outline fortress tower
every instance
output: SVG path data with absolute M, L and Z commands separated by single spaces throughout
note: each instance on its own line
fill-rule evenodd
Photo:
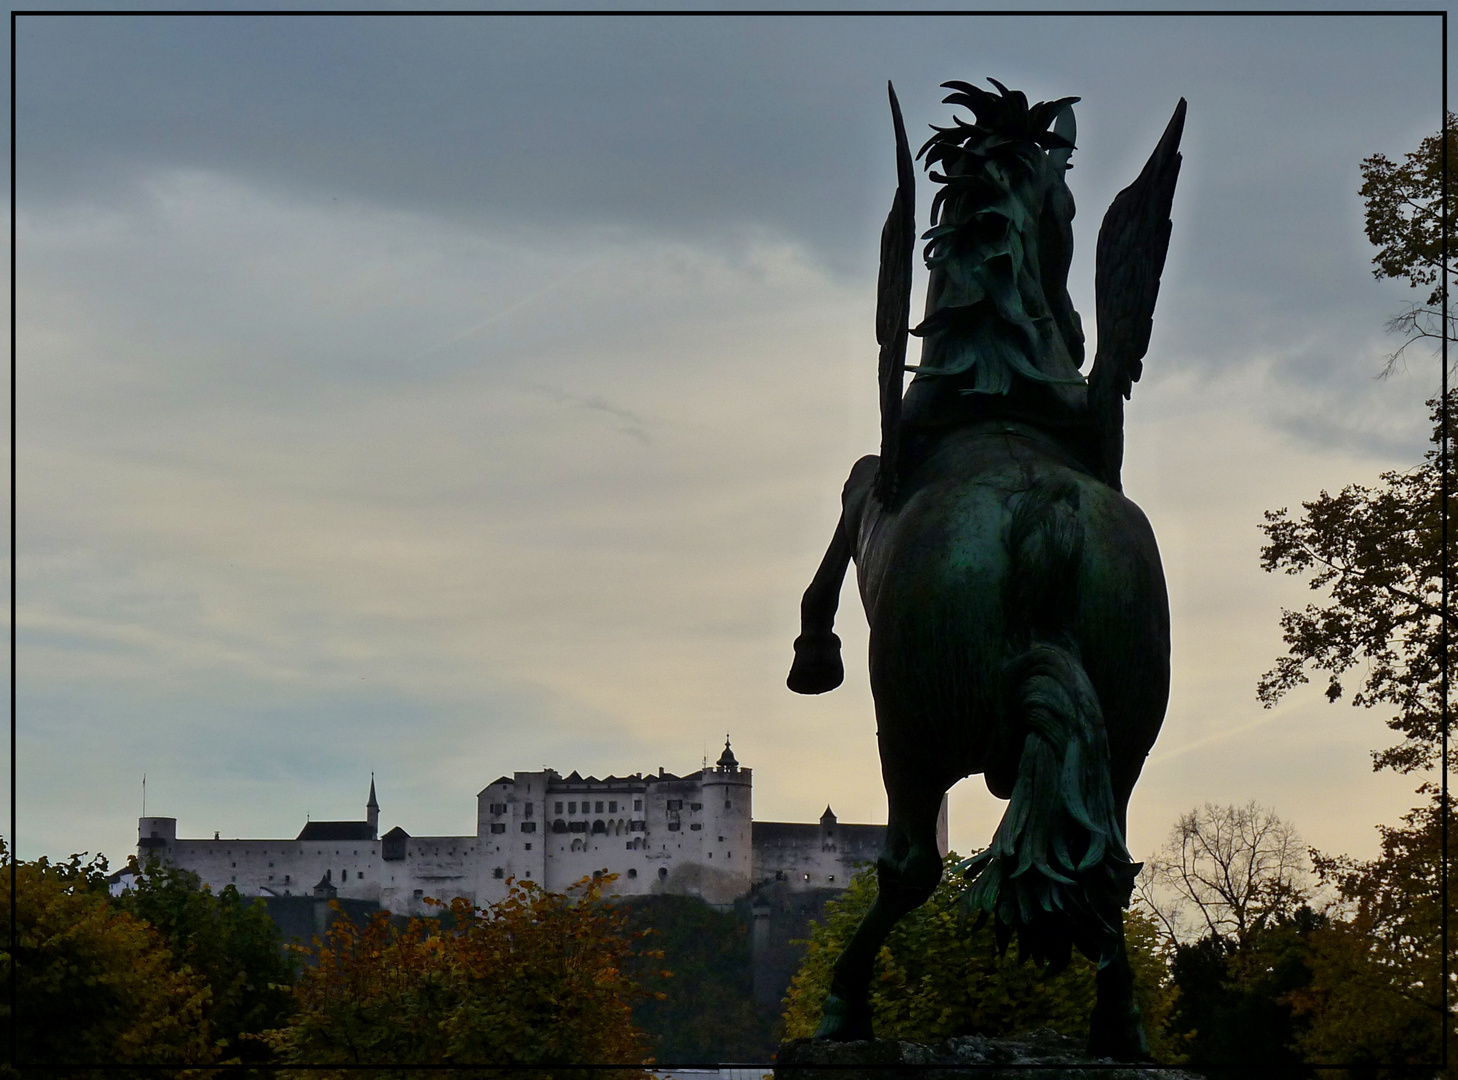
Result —
M 748 770 L 741 771 L 726 734 L 725 748 L 714 766 L 702 772 L 703 823 L 700 872 L 702 897 L 709 903 L 726 904 L 747 893 L 752 883 L 752 785 Z

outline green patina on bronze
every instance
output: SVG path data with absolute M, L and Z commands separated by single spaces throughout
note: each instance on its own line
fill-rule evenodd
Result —
M 1124 842 L 1128 799 L 1164 716 L 1169 688 L 1169 607 L 1154 534 L 1140 509 L 1121 493 L 1123 402 L 1139 377 L 1167 247 L 1185 106 L 1182 100 L 1141 176 L 1115 199 L 1101 226 L 1096 257 L 1097 354 L 1087 379 L 1081 373 L 1084 334 L 1066 288 L 1072 253 L 1073 199 L 1065 180 L 1075 136 L 1071 97 L 1034 105 L 996 82 L 997 94 L 957 82 L 945 102 L 970 108 L 976 120 L 938 129 L 921 151 L 937 190 L 924 255 L 930 272 L 926 318 L 907 329 L 915 228 L 913 163 L 893 90 L 899 186 L 883 232 L 877 322 L 883 453 L 857 461 L 844 488 L 842 520 L 802 604 L 802 630 L 788 684 L 796 693 L 825 693 L 844 679 L 834 618 L 841 582 L 852 557 L 870 628 L 870 673 L 890 815 L 877 900 L 838 961 L 818 1038 L 871 1038 L 866 994 L 877 950 L 895 921 L 927 899 L 941 875 L 935 822 L 944 792 L 963 777 L 977 772 L 1009 807 L 988 848 L 962 864 L 965 909 L 993 921 L 1002 948 L 1016 938 L 1021 953 L 1061 968 L 1075 948 L 1098 963 L 1098 998 L 1091 1021 L 1090 1051 L 1127 1060 L 1148 1057 L 1123 944 L 1122 918 L 1137 871 Z M 908 333 L 924 339 L 921 365 L 905 365 Z M 903 396 L 903 371 L 917 372 Z

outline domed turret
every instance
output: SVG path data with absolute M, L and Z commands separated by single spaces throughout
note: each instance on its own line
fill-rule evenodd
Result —
M 719 769 L 732 772 L 738 772 L 739 765 L 730 747 L 729 737 L 726 733 L 726 741 L 724 750 L 716 763 Z

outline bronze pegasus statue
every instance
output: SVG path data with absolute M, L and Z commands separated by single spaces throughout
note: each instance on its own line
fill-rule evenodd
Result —
M 1065 180 L 1075 139 L 1074 98 L 1036 103 L 990 79 L 997 93 L 953 81 L 945 103 L 968 108 L 975 119 L 936 129 L 919 154 L 937 187 L 924 240 L 929 277 L 925 318 L 908 327 L 915 234 L 914 167 L 894 89 L 890 89 L 899 183 L 882 235 L 876 334 L 880 348 L 881 454 L 860 459 L 850 471 L 833 540 L 804 598 L 789 688 L 810 695 L 832 690 L 844 680 L 839 641 L 832 628 L 842 580 L 852 557 L 870 629 L 870 674 L 889 817 L 877 899 L 837 961 L 817 1038 L 872 1038 L 868 989 L 876 954 L 895 922 L 928 898 L 942 876 L 935 824 L 945 791 L 974 772 L 1009 806 L 987 849 L 962 863 L 964 908 L 994 921 L 997 943 L 1061 969 L 1075 948 L 1097 964 L 1097 1000 L 1090 1022 L 1089 1052 L 1129 1061 L 1148 1059 L 1121 920 L 1138 870 L 1125 842 L 1127 802 L 1165 715 L 1170 677 L 1169 604 L 1154 534 L 1143 512 L 1122 494 L 1123 403 L 1140 377 L 1168 243 L 1186 104 L 1183 98 L 1139 178 L 1117 196 L 1101 224 L 1096 253 L 1097 352 L 1085 378 L 1083 329 L 1068 292 L 1074 200 Z M 908 335 L 923 339 L 921 364 L 906 365 Z M 916 373 L 903 396 L 903 371 Z

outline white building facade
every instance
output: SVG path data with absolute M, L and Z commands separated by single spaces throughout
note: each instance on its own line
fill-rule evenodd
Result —
M 544 770 L 503 776 L 479 792 L 475 836 L 413 836 L 398 826 L 381 836 L 373 778 L 364 821 L 312 822 L 293 840 L 178 839 L 176 818 L 140 818 L 138 858 L 157 857 L 198 874 L 215 892 L 230 884 L 246 895 L 301 896 L 332 887 L 340 898 L 371 901 L 396 914 L 429 914 L 426 897 L 447 901 L 460 896 L 480 906 L 504 899 L 511 879 L 527 879 L 560 893 L 587 876 L 617 874 L 608 892 L 624 896 L 664 893 L 696 896 L 715 906 L 730 905 L 762 881 L 783 881 L 788 889 L 844 888 L 858 865 L 875 860 L 884 839 L 885 826 L 840 825 L 828 807 L 819 824 L 753 822 L 751 769 L 740 767 L 727 742 L 717 763 L 684 777 L 664 772 L 602 778 Z M 941 840 L 945 851 L 945 814 Z

